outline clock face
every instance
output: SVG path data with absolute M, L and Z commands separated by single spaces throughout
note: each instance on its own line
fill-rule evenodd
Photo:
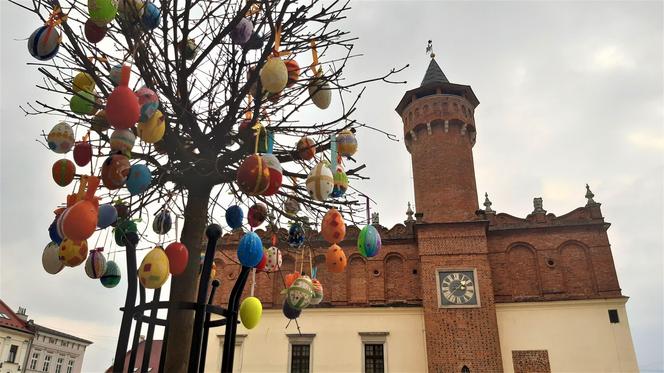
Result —
M 441 270 L 438 272 L 439 280 L 440 302 L 442 307 L 467 306 L 478 306 L 478 299 L 475 270 Z

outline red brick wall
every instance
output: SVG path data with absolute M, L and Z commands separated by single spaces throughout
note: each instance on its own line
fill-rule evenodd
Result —
M 520 350 L 518 351 L 512 351 L 513 368 L 515 373 L 549 373 L 551 370 L 547 350 Z

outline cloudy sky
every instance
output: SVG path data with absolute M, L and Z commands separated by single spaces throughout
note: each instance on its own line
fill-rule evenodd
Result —
M 542 196 L 546 210 L 559 216 L 585 204 L 585 183 L 589 183 L 610 226 L 609 236 L 622 291 L 631 298 L 626 307 L 640 366 L 643 371 L 664 371 L 663 317 L 663 181 L 664 177 L 663 2 L 574 1 L 532 2 L 355 1 L 346 27 L 360 38 L 355 47 L 364 57 L 353 60 L 347 70 L 353 79 L 362 79 L 409 63 L 411 67 L 399 76 L 407 85 L 372 85 L 366 91 L 357 118 L 362 121 L 401 137 L 401 122 L 393 110 L 405 90 L 419 85 L 429 60 L 424 51 L 427 40 L 433 39 L 438 62 L 451 82 L 471 85 L 481 102 L 476 112 L 478 136 L 474 152 L 479 193 L 488 192 L 495 210 L 523 217 L 532 211 L 532 198 Z M 24 66 L 31 59 L 25 47 L 25 40 L 38 24 L 28 13 L 1 1 L 1 73 L 0 180 L 0 298 L 13 307 L 24 306 L 39 323 L 95 341 L 86 353 L 84 371 L 99 372 L 111 363 L 125 288 L 105 289 L 78 270 L 67 270 L 54 277 L 44 273 L 40 262 L 53 207 L 63 199 L 65 193 L 51 181 L 50 167 L 57 158 L 34 140 L 42 130 L 48 131 L 55 121 L 49 117 L 24 117 L 17 106 L 34 99 L 51 99 L 33 86 L 41 79 L 34 68 Z M 360 161 L 368 165 L 366 175 L 372 179 L 356 185 L 373 197 L 383 225 L 390 226 L 403 220 L 407 201 L 413 201 L 411 163 L 403 142 L 393 142 L 377 132 L 359 130 Z

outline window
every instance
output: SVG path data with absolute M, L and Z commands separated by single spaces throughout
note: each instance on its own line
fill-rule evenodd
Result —
M 309 373 L 310 353 L 310 344 L 300 344 L 296 345 L 291 345 L 291 373 Z
M 384 373 L 384 353 L 383 344 L 364 344 L 364 357 L 365 355 L 364 364 L 366 373 Z
M 461 373 L 470 373 L 470 369 L 465 365 L 464 365 L 461 370 Z
M 18 350 L 18 346 L 14 345 L 11 345 L 7 362 L 14 363 L 16 362 L 16 357 Z
M 33 353 L 31 359 L 29 366 L 29 369 L 34 370 L 36 370 L 37 362 L 39 358 L 39 353 Z
M 72 373 L 73 368 L 74 364 L 74 362 L 73 360 L 69 360 L 68 363 L 66 373 Z
M 49 370 L 50 363 L 51 359 L 51 355 L 45 355 L 44 361 L 42 369 L 43 372 L 48 372 Z
M 4 313 L 0 312 L 0 318 L 9 319 L 9 317 Z
M 618 323 L 620 322 L 619 319 L 618 311 L 615 309 L 609 309 L 608 312 L 610 323 Z
M 58 358 L 57 361 L 55 371 L 55 373 L 61 373 L 62 366 L 64 359 L 62 358 Z

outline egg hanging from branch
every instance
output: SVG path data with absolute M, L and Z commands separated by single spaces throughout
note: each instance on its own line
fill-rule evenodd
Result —
M 139 268 L 138 274 L 139 280 L 144 287 L 148 289 L 155 289 L 160 288 L 168 279 L 169 273 L 169 260 L 164 250 L 160 247 L 155 247 L 144 257 Z
M 322 221 L 321 234 L 325 240 L 332 244 L 340 243 L 345 237 L 346 231 L 346 226 L 344 222 L 343 218 L 340 212 L 334 208 L 331 208 L 324 216 Z
M 319 162 L 312 170 L 308 177 L 307 176 L 306 185 L 307 189 L 311 198 L 318 201 L 324 201 L 328 199 L 334 187 L 334 181 L 332 172 L 329 167 L 325 162 Z
M 67 159 L 60 159 L 53 164 L 52 171 L 52 175 L 54 180 L 59 186 L 63 187 L 69 185 L 73 181 L 75 174 L 76 169 L 74 163 Z
M 84 262 L 87 257 L 88 253 L 88 248 L 86 240 L 79 241 L 75 241 L 68 238 L 65 238 L 60 245 L 59 250 L 59 259 L 63 262 L 65 266 L 74 267 L 79 265 Z
M 280 163 L 276 157 L 276 156 L 270 153 L 271 154 L 263 154 L 262 156 L 265 163 L 269 170 L 270 175 L 270 179 L 268 187 L 262 194 L 264 196 L 271 196 L 277 193 L 282 185 L 283 179 L 283 170 Z
M 259 299 L 252 296 L 253 297 L 248 297 L 243 300 L 240 306 L 239 313 L 240 319 L 243 325 L 248 329 L 252 329 L 256 327 L 260 321 L 262 314 L 262 305 Z
M 69 152 L 74 145 L 74 133 L 71 127 L 68 123 L 64 122 L 60 122 L 53 127 L 47 136 L 47 142 L 50 149 L 56 153 L 63 154 Z
M 277 93 L 282 91 L 286 87 L 288 80 L 288 72 L 287 67 L 282 59 L 278 57 L 270 56 L 265 64 L 262 68 L 259 74 L 262 88 L 271 93 Z
M 57 53 L 59 49 L 61 36 L 57 29 L 52 26 L 45 25 L 40 27 L 32 33 L 28 41 L 28 49 L 30 54 L 35 58 L 43 61 L 52 59 Z
M 116 129 L 127 129 L 133 127 L 138 121 L 140 117 L 140 107 L 138 102 L 138 98 L 132 90 L 128 87 L 131 71 L 129 66 L 122 66 L 121 77 L 119 84 L 108 97 L 105 110 L 108 122 Z
M 329 248 L 326 254 L 326 267 L 329 272 L 335 273 L 339 273 L 343 272 L 347 264 L 346 256 L 342 248 L 336 244 L 332 244 Z
M 42 258 L 42 264 L 45 271 L 50 274 L 56 274 L 60 272 L 65 266 L 63 262 L 59 258 L 59 245 L 54 242 L 49 242 L 51 243 L 47 244 L 43 251 Z
M 366 225 L 360 232 L 357 243 L 358 252 L 364 257 L 371 257 L 376 256 L 382 245 L 381 238 L 379 233 L 376 228 L 372 225 Z
M 101 278 L 106 270 L 106 266 L 107 264 L 106 259 L 103 254 L 101 248 L 96 248 L 98 249 L 90 250 L 88 257 L 85 264 L 85 271 L 88 277 L 93 279 L 97 279 Z
M 108 261 L 104 272 L 100 279 L 102 285 L 107 288 L 113 288 L 118 285 L 121 279 L 121 272 L 119 266 L 113 261 Z
M 270 172 L 262 157 L 257 154 L 252 154 L 245 159 L 237 170 L 237 183 L 240 190 L 245 193 L 251 196 L 259 195 L 269 188 L 270 180 Z
M 237 251 L 237 255 L 240 262 L 243 266 L 250 267 L 254 267 L 260 263 L 264 254 L 262 242 L 259 236 L 254 232 L 247 232 L 240 240 Z

